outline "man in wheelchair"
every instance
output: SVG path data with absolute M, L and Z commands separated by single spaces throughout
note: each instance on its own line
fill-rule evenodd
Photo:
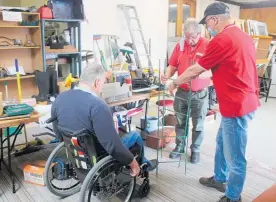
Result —
M 57 120 L 53 122 L 54 131 L 59 139 L 61 135 L 59 132 L 58 127 L 69 129 L 71 131 L 79 131 L 83 129 L 86 129 L 96 136 L 99 143 L 106 152 L 122 164 L 130 168 L 132 176 L 138 176 L 140 172 L 140 168 L 141 164 L 146 164 L 149 172 L 155 169 L 157 165 L 157 161 L 148 161 L 144 156 L 144 147 L 142 137 L 136 132 L 131 132 L 127 134 L 121 139 L 114 126 L 113 118 L 109 106 L 100 97 L 105 80 L 105 72 L 101 65 L 95 64 L 88 64 L 86 68 L 83 69 L 78 87 L 60 94 L 56 99 L 52 106 L 51 116 L 57 118 Z M 131 151 L 137 150 L 142 161 L 138 163 L 134 155 Z

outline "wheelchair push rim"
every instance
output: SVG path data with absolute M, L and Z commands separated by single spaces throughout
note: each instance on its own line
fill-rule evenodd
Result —
M 55 148 L 49 157 L 46 164 L 45 169 L 44 177 L 46 186 L 50 192 L 51 192 L 55 195 L 62 197 L 66 197 L 74 194 L 80 191 L 81 187 L 81 184 L 79 180 L 78 180 L 71 162 L 68 157 L 67 151 L 63 141 Z M 65 152 L 64 153 L 63 157 L 58 157 L 58 155 L 63 152 Z M 64 186 L 62 186 L 66 184 L 69 185 L 68 187 Z M 52 182 L 54 181 L 55 183 Z M 73 183 L 71 182 L 74 181 Z
M 112 202 L 119 201 L 130 202 L 132 198 L 135 188 L 136 182 L 136 178 L 129 175 L 129 170 L 124 167 L 119 163 L 115 160 L 110 157 L 106 157 L 96 164 L 89 173 L 86 178 L 82 186 L 81 193 L 81 202 L 107 201 Z M 123 182 L 123 177 L 128 178 L 127 182 Z

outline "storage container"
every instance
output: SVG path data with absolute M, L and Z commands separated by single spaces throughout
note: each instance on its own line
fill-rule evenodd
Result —
M 70 20 L 74 19 L 79 20 L 84 20 L 84 14 L 83 5 L 83 1 L 81 0 L 52 0 L 51 3 L 53 14 L 54 19 L 66 19 Z

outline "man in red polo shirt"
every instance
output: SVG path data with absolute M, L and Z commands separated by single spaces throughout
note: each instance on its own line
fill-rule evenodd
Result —
M 169 90 L 171 91 L 177 86 L 188 82 L 207 70 L 211 70 L 213 75 L 213 81 L 221 112 L 222 118 L 217 137 L 215 160 L 214 176 L 209 178 L 199 178 L 202 185 L 215 188 L 226 194 L 218 201 L 223 202 L 229 202 L 240 201 L 246 175 L 246 161 L 245 154 L 247 142 L 248 121 L 252 119 L 256 110 L 260 105 L 258 94 L 258 79 L 256 65 L 256 52 L 252 38 L 247 34 L 231 23 L 229 8 L 225 4 L 216 2 L 208 6 L 205 11 L 204 16 L 201 23 L 206 25 L 210 33 L 214 37 L 210 42 L 205 53 L 196 64 L 190 67 L 180 76 L 176 80 L 169 84 Z
M 208 87 L 210 83 L 210 78 L 205 79 L 194 79 L 191 84 L 184 84 L 180 85 L 175 95 L 174 108 L 177 120 L 176 131 L 177 138 L 176 141 L 176 146 L 174 150 L 170 155 L 170 158 L 179 158 L 182 153 L 184 153 L 185 145 L 186 114 L 188 113 L 188 104 L 190 88 L 192 92 L 191 103 L 191 114 L 193 125 L 191 151 L 191 163 L 198 163 L 200 159 L 200 146 L 203 140 L 204 132 L 204 121 L 207 113 L 208 103 Z M 184 28 L 185 40 L 181 40 L 176 46 L 169 61 L 169 67 L 167 67 L 165 75 L 161 77 L 163 82 L 167 81 L 167 79 L 172 77 L 176 72 L 180 75 L 190 66 L 196 63 L 201 56 L 203 55 L 208 44 L 208 40 L 201 37 L 201 27 L 195 19 L 187 19 L 184 24 Z

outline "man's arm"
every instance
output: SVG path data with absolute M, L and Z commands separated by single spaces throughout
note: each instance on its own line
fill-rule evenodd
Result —
M 165 76 L 166 78 L 170 78 L 174 75 L 177 70 L 177 68 L 171 65 L 169 65 L 166 69 Z
M 134 158 L 133 154 L 124 146 L 119 135 L 117 133 L 115 129 L 113 120 L 112 115 L 109 108 L 106 104 L 101 104 L 101 105 L 91 112 L 91 117 L 93 125 L 94 130 L 98 140 L 103 147 L 107 152 L 109 154 L 115 159 L 117 160 L 124 165 L 130 165 Z
M 201 67 L 198 63 L 194 65 L 189 67 L 186 71 L 179 76 L 174 82 L 175 85 L 180 85 L 188 82 L 194 79 L 200 75 L 202 73 L 206 71 L 207 70 L 202 67 Z
M 209 44 L 204 55 L 199 59 L 198 63 L 195 64 L 190 67 L 175 80 L 174 83 L 176 85 L 180 85 L 184 83 L 186 83 L 196 78 L 201 74 L 219 65 L 227 56 L 227 48 L 223 48 L 219 43 L 214 40 L 212 40 Z

